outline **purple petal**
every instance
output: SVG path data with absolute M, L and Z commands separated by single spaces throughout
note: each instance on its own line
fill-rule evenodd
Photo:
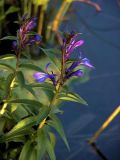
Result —
M 81 61 L 75 61 L 77 62 L 73 62 L 71 66 L 65 71 L 70 72 L 78 66 L 79 66 L 80 62 Z
M 57 74 L 48 74 L 48 77 L 53 83 L 55 87 L 57 83 L 56 78 Z
M 34 35 L 34 40 L 37 42 L 42 40 L 42 37 L 39 35 Z
M 82 70 L 79 70 L 75 71 L 65 77 L 68 79 L 69 79 L 69 78 L 74 76 L 81 77 L 83 76 L 83 71 Z
M 74 48 L 78 47 L 84 44 L 84 40 L 80 40 L 78 41 L 74 44 Z
M 51 63 L 49 63 L 51 62 L 47 63 L 45 67 L 45 71 L 48 72 L 48 68 Z
M 75 76 L 79 77 L 83 76 L 83 71 L 82 70 L 78 70 L 76 71 L 71 74 L 71 76 Z
M 69 58 L 71 54 L 74 50 L 76 48 L 81 46 L 82 44 L 83 46 L 84 40 L 80 40 L 76 42 L 74 39 L 73 39 L 71 43 L 66 49 L 66 53 L 67 57 L 66 55 L 65 59 L 69 59 Z
M 48 78 L 48 74 L 41 72 L 36 72 L 33 76 L 37 82 L 43 82 Z
M 85 58 L 82 59 L 80 64 L 90 68 L 94 68 L 94 66 L 90 63 L 89 59 Z

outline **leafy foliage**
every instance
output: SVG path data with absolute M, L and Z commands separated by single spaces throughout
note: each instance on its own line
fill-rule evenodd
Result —
M 84 69 L 75 69 L 82 64 L 85 67 L 93 66 L 89 62 L 87 58 L 83 58 L 78 61 L 71 61 L 70 57 L 73 50 L 77 47 L 81 46 L 84 40 L 76 41 L 75 37 L 78 35 L 69 34 L 65 37 L 66 39 L 61 49 L 51 48 L 53 49 L 47 49 L 39 46 L 39 50 L 43 52 L 45 56 L 40 62 L 40 66 L 37 60 L 33 62 L 31 59 L 27 59 L 26 55 L 24 59 L 25 52 L 30 49 L 29 46 L 41 44 L 41 36 L 36 33 L 32 32 L 32 30 L 36 24 L 36 17 L 28 18 L 26 14 L 21 21 L 20 28 L 17 32 L 17 36 L 7 36 L 0 39 L 1 40 L 11 40 L 14 42 L 13 49 L 16 55 L 7 54 L 3 56 L 0 56 L 0 84 L 1 82 L 0 91 L 0 144 L 4 147 L 2 156 L 0 157 L 4 160 L 8 159 L 7 160 L 11 159 L 15 160 L 19 159 L 20 160 L 34 160 L 41 160 L 45 159 L 56 160 L 55 150 L 56 142 L 56 137 L 54 131 L 55 129 L 62 139 L 68 149 L 70 149 L 67 139 L 65 135 L 63 127 L 58 117 L 58 114 L 63 112 L 60 109 L 60 105 L 62 101 L 70 101 L 79 103 L 87 105 L 87 102 L 77 94 L 70 91 L 69 87 L 69 83 L 71 76 L 74 80 L 74 77 L 78 78 L 83 76 Z M 40 5 L 46 7 L 48 4 L 48 0 L 44 1 L 37 1 L 37 0 L 32 3 L 37 7 Z M 7 10 L 5 15 L 7 15 L 18 11 L 18 8 L 13 6 Z M 43 60 L 47 58 L 50 62 L 46 64 L 45 69 L 43 69 Z M 17 148 L 11 147 L 11 143 L 19 144 Z M 48 68 L 50 63 L 52 63 L 52 67 Z M 72 63 L 68 64 L 69 60 Z

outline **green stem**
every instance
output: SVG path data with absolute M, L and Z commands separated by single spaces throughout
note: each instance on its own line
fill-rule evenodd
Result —
M 58 29 L 60 25 L 61 21 L 62 21 L 64 16 L 68 10 L 70 6 L 71 2 L 63 1 L 63 2 L 55 18 L 53 22 L 53 26 L 52 29 L 54 32 L 58 31 Z
M 29 0 L 28 5 L 28 14 L 31 18 L 32 14 L 32 4 L 31 0 Z
M 64 17 L 70 6 L 72 2 L 73 1 L 68 2 L 64 0 L 59 9 L 52 23 L 50 22 L 48 25 L 46 33 L 46 39 L 48 40 L 53 36 L 55 35 L 53 33 L 51 36 L 52 31 L 56 33 L 57 33 L 62 20 L 63 20 Z
M 40 34 L 41 36 L 42 32 L 44 20 L 44 18 L 45 12 L 44 5 L 42 5 L 41 8 L 38 22 L 38 34 Z
M 48 114 L 49 115 L 50 112 L 56 101 L 58 94 L 59 94 L 62 87 L 64 83 L 64 78 L 65 68 L 65 64 L 64 55 L 65 53 L 63 49 L 62 53 L 61 66 L 61 72 L 60 77 L 58 83 L 58 88 L 57 86 L 56 91 L 51 101 L 49 106 L 50 110 Z M 44 125 L 48 116 L 47 117 L 40 123 L 38 128 L 42 128 Z
M 24 0 L 23 4 L 24 8 L 24 14 L 28 13 L 28 5 L 27 7 L 28 0 Z
M 0 3 L 0 16 L 2 17 L 3 16 L 4 18 L 4 0 L 1 0 Z M 2 35 L 2 31 L 3 23 L 4 19 L 1 19 L 0 22 L 0 39 Z

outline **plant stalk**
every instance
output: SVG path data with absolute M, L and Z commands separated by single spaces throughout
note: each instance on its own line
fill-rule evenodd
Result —
M 65 64 L 64 55 L 65 53 L 63 49 L 62 53 L 61 66 L 61 72 L 60 77 L 58 83 L 58 87 L 56 87 L 56 91 L 54 95 L 52 100 L 51 101 L 49 107 L 50 109 L 49 114 L 52 108 L 52 105 L 53 107 L 55 103 L 58 95 L 59 94 L 62 87 L 64 83 L 64 78 L 65 68 Z M 46 121 L 47 117 L 40 123 L 38 128 L 42 128 L 44 125 Z
M 52 30 L 55 32 L 57 32 L 59 28 L 60 24 L 63 19 L 63 18 L 70 6 L 71 2 L 63 1 L 63 2 L 54 20 L 52 26 Z
M 38 34 L 40 34 L 41 36 L 42 33 L 44 21 L 45 9 L 43 4 L 41 7 L 38 23 L 38 32 L 37 30 Z
M 95 133 L 91 139 L 89 140 L 89 144 L 91 144 L 95 143 L 95 142 L 100 135 L 108 126 L 119 113 L 120 115 L 120 106 L 118 106 L 114 111 L 102 125 Z

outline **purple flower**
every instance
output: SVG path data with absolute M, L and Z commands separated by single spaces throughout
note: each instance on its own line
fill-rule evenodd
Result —
M 18 39 L 18 45 L 15 47 L 14 48 L 15 44 L 14 46 L 15 41 L 13 44 L 13 48 L 16 52 L 17 48 L 18 50 L 20 49 L 24 49 L 27 45 L 31 45 L 35 43 L 39 43 L 38 44 L 40 43 L 42 38 L 41 37 L 41 36 L 37 34 L 36 35 L 32 35 L 31 37 L 30 33 L 34 28 L 36 26 L 36 22 L 37 18 L 33 17 L 31 18 L 27 18 L 27 15 L 23 16 L 20 28 L 17 33 Z
M 68 79 L 74 76 L 78 77 L 82 77 L 84 73 L 83 72 L 83 71 L 79 69 L 80 70 L 77 70 L 73 72 L 66 75 L 66 79 Z
M 85 66 L 91 69 L 95 68 L 94 67 L 90 62 L 89 59 L 85 58 L 83 58 L 78 61 L 73 62 L 71 66 L 65 70 L 67 71 L 65 72 L 70 72 L 76 68 L 77 67 L 81 65 Z
M 90 60 L 86 58 L 82 58 L 84 59 L 81 59 L 80 65 L 83 65 L 91 69 L 95 68 L 94 67 L 90 62 Z
M 49 79 L 48 74 L 41 72 L 37 72 L 33 75 L 36 81 L 41 83 L 44 82 L 48 77 Z
M 46 81 L 47 79 L 51 80 L 54 86 L 56 86 L 57 83 L 56 78 L 57 74 L 51 73 L 52 74 L 48 73 L 48 71 L 47 70 L 49 65 L 51 64 L 49 63 L 48 63 L 45 68 L 46 72 L 47 73 L 40 72 L 36 72 L 33 76 L 37 82 L 41 83 Z
M 29 38 L 29 40 L 25 43 L 25 47 L 27 45 L 34 45 L 32 44 L 41 42 L 42 39 L 40 35 L 35 35 Z
M 76 49 L 78 46 L 79 48 L 82 44 L 83 46 L 84 40 L 77 40 L 77 38 L 78 34 L 75 34 L 71 33 L 67 38 L 63 40 L 63 44 L 62 48 L 65 52 L 65 57 L 64 58 L 66 62 L 70 57 L 71 55 L 75 48 Z
M 75 71 L 75 70 L 78 66 L 82 65 L 91 69 L 95 68 L 94 67 L 90 62 L 89 59 L 85 58 L 83 58 L 79 57 L 79 60 L 74 62 L 67 68 L 66 69 L 65 73 L 66 75 L 65 76 L 67 79 L 73 76 L 75 76 L 79 77 L 83 76 L 83 71 L 80 69 Z

